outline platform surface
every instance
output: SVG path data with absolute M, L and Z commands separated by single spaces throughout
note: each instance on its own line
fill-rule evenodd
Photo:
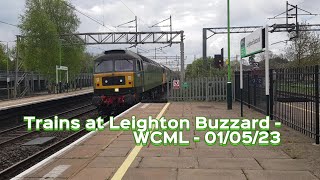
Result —
M 130 168 L 125 168 L 122 179 L 138 180 L 145 179 L 171 179 L 176 180 L 195 179 L 199 180 L 206 179 L 215 179 L 219 180 L 230 179 L 234 180 L 251 179 L 257 180 L 264 179 L 277 179 L 281 180 L 288 179 L 292 180 L 311 179 L 318 179 L 311 170 L 309 162 L 305 159 L 294 159 L 284 152 L 281 147 L 275 146 L 262 147 L 258 146 L 228 146 L 224 147 L 216 145 L 212 146 L 208 146 L 202 141 L 195 143 L 190 138 L 196 135 L 204 136 L 204 132 L 196 132 L 193 125 L 190 131 L 184 133 L 184 137 L 190 139 L 190 145 L 185 147 L 164 146 L 156 147 L 151 144 L 140 149 L 135 146 L 133 136 L 130 131 L 120 131 L 118 132 L 106 130 L 101 132 L 93 133 L 92 136 L 82 141 L 69 150 L 53 158 L 45 160 L 46 163 L 39 168 L 33 168 L 33 170 L 23 176 L 26 179 L 50 178 L 67 179 L 120 179 L 119 172 L 119 166 L 123 169 L 126 165 Z M 167 119 L 172 118 L 184 118 L 193 119 L 197 116 L 202 116 L 216 118 L 239 118 L 239 104 L 235 103 L 232 110 L 226 110 L 226 102 L 171 102 L 164 112 L 164 115 Z M 135 115 L 140 118 L 145 118 L 151 115 L 155 117 L 161 112 L 166 104 L 153 104 L 139 104 L 121 117 L 117 121 Z M 255 111 L 245 107 L 245 118 L 263 118 L 263 115 Z M 287 143 L 289 138 L 285 132 L 292 130 L 285 127 L 281 138 Z M 132 163 L 128 163 L 133 156 Z M 137 153 L 136 157 L 131 155 Z M 22 178 L 21 175 L 16 178 Z
M 56 94 L 38 95 L 40 96 L 28 97 L 10 100 L 0 101 L 0 110 L 3 110 L 16 107 L 28 105 L 36 103 L 44 102 L 50 100 L 65 98 L 67 97 L 79 95 L 88 93 L 93 92 L 92 86 L 91 88 L 84 88 L 81 90 L 74 91 L 66 93 Z

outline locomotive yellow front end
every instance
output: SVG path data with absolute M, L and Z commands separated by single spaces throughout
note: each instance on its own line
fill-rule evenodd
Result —
M 117 56 L 113 54 L 107 54 L 95 60 L 94 77 L 94 96 L 92 102 L 95 106 L 97 106 L 100 114 L 108 114 L 118 108 L 132 105 L 137 102 L 135 82 L 135 59 L 124 55 Z
M 110 93 L 119 93 L 121 94 L 120 90 L 123 91 L 125 91 L 134 87 L 134 72 L 114 72 L 112 73 L 107 73 L 95 74 L 94 77 L 94 87 L 96 91 L 102 90 L 104 92 L 108 91 Z

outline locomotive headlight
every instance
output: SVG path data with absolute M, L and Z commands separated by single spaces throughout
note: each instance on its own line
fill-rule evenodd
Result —
M 96 78 L 96 83 L 99 83 L 100 79 L 98 78 Z
M 131 76 L 128 76 L 128 80 L 131 80 Z
M 119 88 L 115 88 L 115 92 L 119 92 Z

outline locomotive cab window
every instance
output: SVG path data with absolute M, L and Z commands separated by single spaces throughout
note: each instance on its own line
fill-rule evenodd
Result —
M 138 72 L 142 71 L 141 63 L 138 59 L 136 62 L 137 62 L 137 67 L 136 68 Z
M 105 61 L 101 61 L 95 62 L 95 73 L 96 73 L 112 72 L 113 70 L 113 61 L 103 60 Z
M 128 71 L 133 71 L 133 60 L 115 60 L 115 69 L 116 73 L 118 71 L 123 71 L 121 72 Z

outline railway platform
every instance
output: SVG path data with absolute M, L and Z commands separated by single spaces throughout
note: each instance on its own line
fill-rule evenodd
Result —
M 281 146 L 246 146 L 242 145 L 232 146 L 233 145 L 221 146 L 217 145 L 209 146 L 202 140 L 199 142 L 192 141 L 194 136 L 204 137 L 205 132 L 201 132 L 195 131 L 195 122 L 193 121 L 196 116 L 203 116 L 213 118 L 240 118 L 240 106 L 236 102 L 232 110 L 226 110 L 226 102 L 172 102 L 168 103 L 140 103 L 129 109 L 115 118 L 115 124 L 119 124 L 120 120 L 126 118 L 130 118 L 134 115 L 140 118 L 146 118 L 150 115 L 157 118 L 162 117 L 179 119 L 182 118 L 187 118 L 191 120 L 190 131 L 185 131 L 183 135 L 185 139 L 190 139 L 190 145 L 186 146 L 156 146 L 150 143 L 145 146 L 136 146 L 134 142 L 134 138 L 131 131 L 111 131 L 107 128 L 112 123 L 105 123 L 106 129 L 102 131 L 91 132 L 58 152 L 18 175 L 13 179 L 119 179 L 176 179 L 180 180 L 191 179 L 218 179 L 216 180 L 227 179 L 237 180 L 246 179 L 288 179 L 292 180 L 305 179 L 318 179 L 314 172 L 308 159 L 294 157 L 292 153 L 286 151 L 287 143 L 293 143 L 300 145 L 311 144 L 312 140 L 284 126 L 280 129 L 276 129 L 281 133 Z M 265 118 L 262 114 L 245 107 L 245 118 Z M 271 129 L 275 130 L 274 121 L 271 121 Z
M 32 104 L 44 102 L 54 100 L 66 98 L 73 96 L 76 96 L 91 93 L 89 92 L 93 92 L 92 87 L 88 88 L 84 88 L 81 90 L 73 91 L 66 93 L 54 94 L 42 95 L 31 97 L 22 98 L 18 99 L 10 100 L 0 101 L 0 111 L 3 110 L 24 106 L 30 105 Z

